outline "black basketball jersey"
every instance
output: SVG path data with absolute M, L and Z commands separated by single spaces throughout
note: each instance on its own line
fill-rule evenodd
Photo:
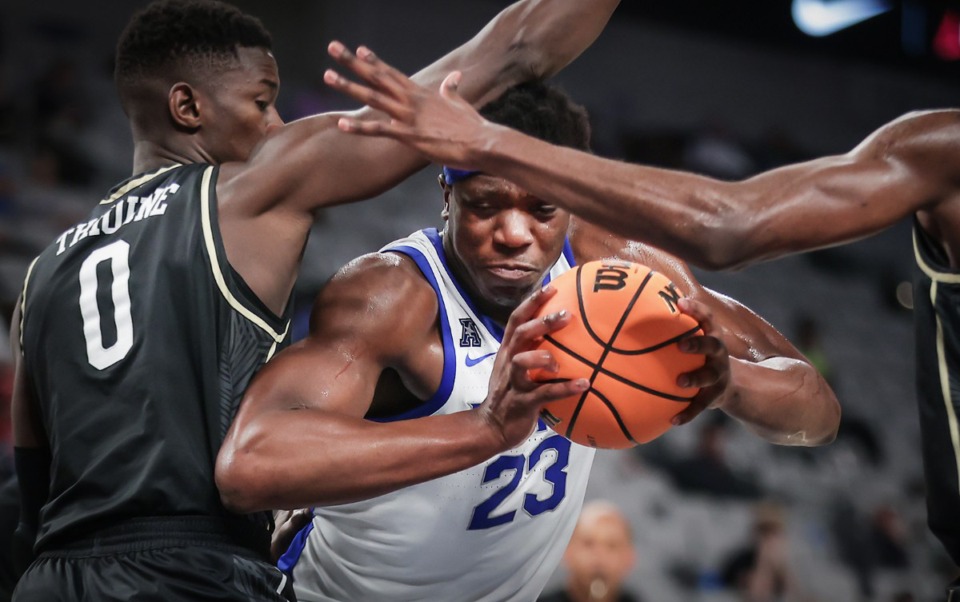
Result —
M 943 249 L 924 232 L 921 226 L 914 219 L 914 241 L 917 269 L 915 274 L 914 299 L 917 365 L 916 375 L 925 477 L 927 488 L 928 521 L 932 531 L 941 541 L 956 563 L 960 565 L 960 451 L 960 426 L 957 419 L 960 414 L 960 273 L 951 270 Z
M 218 167 L 196 164 L 170 167 L 126 181 L 99 203 L 87 220 L 68 229 L 32 264 L 24 285 L 21 334 L 25 365 L 32 377 L 53 454 L 50 498 L 42 509 L 38 548 L 133 517 L 197 515 L 226 516 L 213 479 L 216 456 L 245 389 L 255 372 L 285 341 L 289 322 L 268 310 L 229 266 L 220 237 L 215 189 Z

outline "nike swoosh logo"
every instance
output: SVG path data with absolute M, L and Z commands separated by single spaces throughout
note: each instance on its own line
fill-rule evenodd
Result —
M 891 10 L 893 6 L 891 0 L 792 0 L 792 15 L 795 23 L 800 30 L 809 36 L 820 37 L 829 35 Z
M 465 365 L 468 367 L 472 367 L 476 365 L 486 359 L 492 356 L 496 355 L 496 352 L 492 352 L 476 358 L 473 358 L 468 355 L 465 358 Z

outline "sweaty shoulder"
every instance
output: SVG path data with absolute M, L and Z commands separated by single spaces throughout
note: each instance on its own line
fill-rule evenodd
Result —
M 606 259 L 617 259 L 642 264 L 664 275 L 674 282 L 683 293 L 691 296 L 701 288 L 696 281 L 687 264 L 671 254 L 642 242 L 623 238 L 583 220 L 572 216 L 569 234 L 569 238 L 577 263 Z
M 343 266 L 323 289 L 316 300 L 311 317 L 310 334 L 322 340 L 334 335 L 338 338 L 375 337 L 386 346 L 394 341 L 392 348 L 398 351 L 411 345 L 415 345 L 434 332 L 439 308 L 435 293 L 412 260 L 404 256 L 393 253 L 372 253 L 358 258 Z
M 869 152 L 884 155 L 893 154 L 912 163 L 925 164 L 932 159 L 932 164 L 945 166 L 953 174 L 958 173 L 958 161 L 960 161 L 960 110 L 956 109 L 935 110 L 911 112 L 883 126 L 866 139 L 854 152 Z

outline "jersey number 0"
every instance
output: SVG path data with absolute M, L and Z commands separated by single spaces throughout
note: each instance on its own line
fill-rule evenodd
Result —
M 92 252 L 83 262 L 79 270 L 80 292 L 79 302 L 83 323 L 83 333 L 85 338 L 88 361 L 96 369 L 103 370 L 115 364 L 127 356 L 133 344 L 133 332 L 129 286 L 129 243 L 120 240 Z M 98 301 L 98 294 L 99 283 L 97 269 L 102 262 L 109 262 L 112 275 L 111 293 L 116 339 L 109 347 L 104 346 L 102 324 L 104 317 L 101 313 Z

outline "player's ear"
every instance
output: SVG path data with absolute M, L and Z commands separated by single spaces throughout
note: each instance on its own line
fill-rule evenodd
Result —
M 199 128 L 201 124 L 199 104 L 196 91 L 189 83 L 179 82 L 172 86 L 168 94 L 168 109 L 175 124 L 179 127 L 195 130 Z
M 450 185 L 446 181 L 442 173 L 438 178 L 438 182 L 443 192 L 443 196 L 444 204 L 441 212 L 441 216 L 445 222 L 449 218 L 450 195 L 452 190 Z

